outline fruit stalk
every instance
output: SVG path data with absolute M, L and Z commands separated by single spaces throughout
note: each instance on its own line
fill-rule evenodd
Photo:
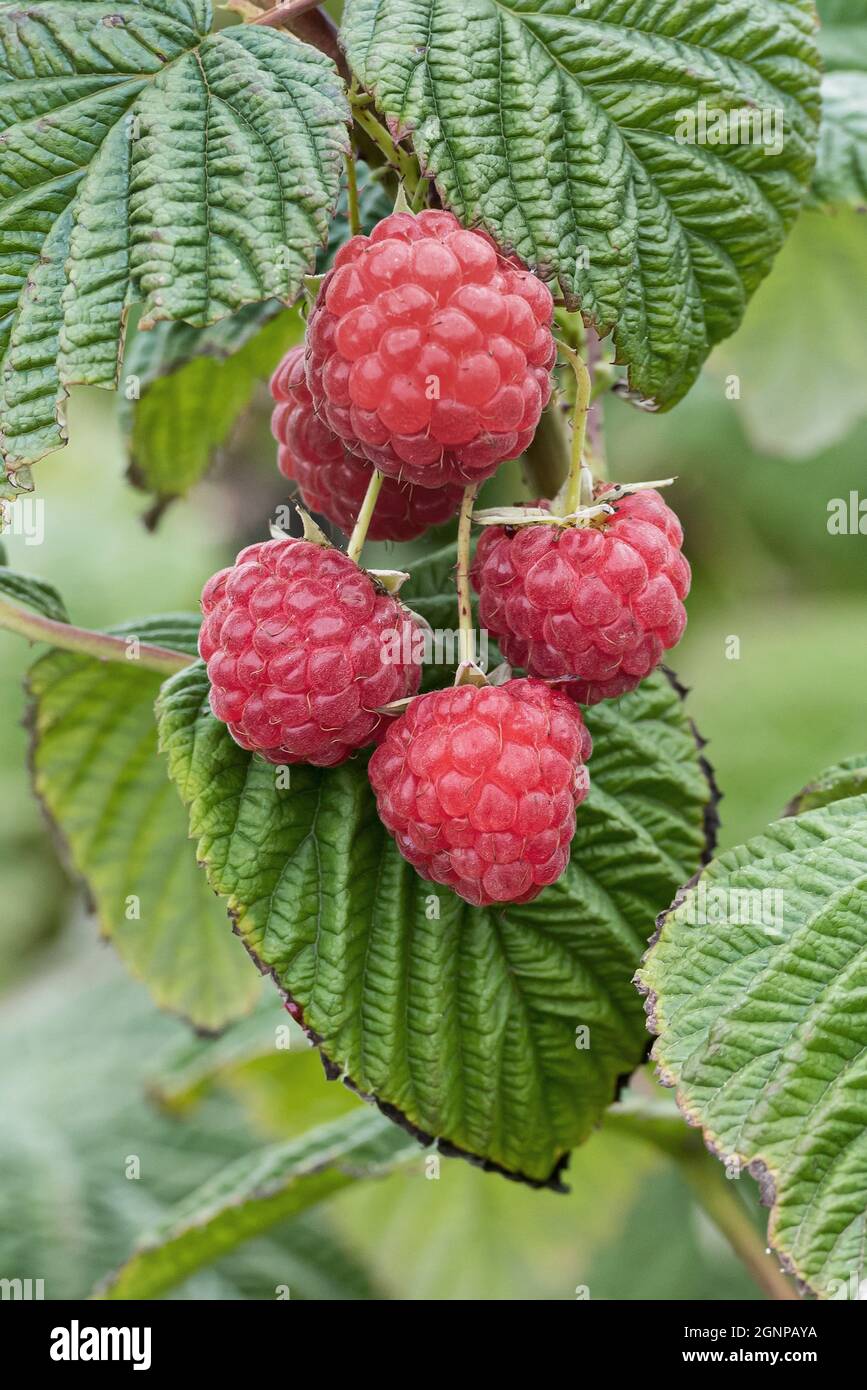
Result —
M 384 480 L 383 476 L 378 470 L 374 470 L 371 477 L 367 490 L 347 547 L 347 554 L 349 558 L 357 563 L 360 557 L 365 541 L 378 496 Z
M 473 626 L 470 575 L 470 546 L 473 508 L 478 489 L 476 485 L 466 487 L 462 501 L 458 523 L 456 583 L 458 603 L 460 643 L 459 651 L 461 663 L 474 660 Z
M 416 157 L 401 149 L 394 141 L 386 128 L 375 116 L 368 107 L 359 100 L 356 91 L 352 90 L 349 94 L 354 120 L 368 135 L 384 156 L 387 161 L 398 173 L 406 189 L 407 195 L 411 203 L 417 196 L 421 179 L 420 171 Z
M 93 657 L 105 661 L 133 661 L 128 639 L 77 627 L 30 612 L 9 601 L 0 599 L 0 627 L 17 633 L 34 643 L 46 643 L 50 646 Z M 135 659 L 141 666 L 167 676 L 175 673 L 191 665 L 194 658 L 167 648 L 141 643 L 136 648 Z
M 569 476 L 563 499 L 562 515 L 568 516 L 582 507 L 591 505 L 593 498 L 593 481 L 591 472 L 584 459 L 584 449 L 592 387 L 592 378 L 582 357 L 562 341 L 558 341 L 558 348 L 571 364 L 576 375 L 576 399 L 574 412 Z

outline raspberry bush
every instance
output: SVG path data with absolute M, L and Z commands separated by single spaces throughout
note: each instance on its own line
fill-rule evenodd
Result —
M 389 1128 L 537 1187 L 559 1187 L 570 1149 L 590 1136 L 645 1052 L 645 1013 L 632 981 L 660 913 L 660 936 L 640 974 L 662 1072 L 715 1140 L 753 1162 L 772 1151 L 791 1188 L 777 1193 L 773 1232 L 785 1262 L 821 1293 L 839 1271 L 828 1241 L 847 1242 L 833 1183 L 808 1240 L 791 1212 L 817 1196 L 791 1141 L 749 1119 L 759 1102 L 747 1082 L 721 1114 L 717 1078 L 756 1066 L 743 985 L 772 1022 L 823 887 L 860 894 L 863 866 L 848 836 L 867 816 L 849 768 L 829 775 L 827 801 L 802 806 L 768 840 L 713 861 L 718 791 L 675 676 L 661 663 L 683 637 L 691 574 L 679 513 L 689 489 L 606 450 L 602 407 L 669 409 L 691 388 L 710 349 L 736 328 L 808 191 L 817 142 L 818 61 L 807 2 L 743 0 L 581 5 L 347 0 L 339 33 L 315 5 L 290 4 L 213 27 L 209 4 L 146 0 L 110 22 L 94 0 L 72 0 L 62 43 L 50 0 L 0 9 L 9 118 L 3 134 L 0 428 L 3 496 L 12 502 L 34 486 L 31 464 L 66 441 L 65 396 L 72 385 L 122 386 L 132 479 L 156 496 L 150 522 L 222 457 L 208 505 L 227 564 L 203 580 L 199 615 L 162 615 L 101 632 L 75 627 L 53 589 L 0 567 L 0 623 L 50 647 L 30 673 L 35 785 L 120 952 L 163 1005 L 214 1031 L 252 1007 L 256 964 L 271 977 L 326 1068 L 384 1111 L 339 1137 L 351 1158 L 375 1140 L 385 1163 L 407 1159 Z M 786 874 L 812 854 L 817 875 L 776 957 L 757 963 L 741 939 L 683 933 L 684 907 L 703 882 L 765 874 L 777 842 Z M 671 109 L 715 96 L 750 110 L 775 96 L 787 136 L 775 159 L 735 141 L 705 148 L 675 136 Z M 822 1113 L 832 1154 L 846 1147 L 836 1092 Z M 118 925 L 118 903 L 158 901 L 140 930 Z M 838 184 L 836 144 L 815 185 L 827 202 Z M 164 1288 L 169 1260 L 147 1256 L 148 1288 Z M 795 1095 L 802 1078 L 791 1050 L 782 1062 Z M 270 380 L 271 435 L 262 427 L 263 383 Z

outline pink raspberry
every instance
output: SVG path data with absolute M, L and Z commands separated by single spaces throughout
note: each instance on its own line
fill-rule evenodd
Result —
M 383 219 L 369 236 L 355 236 L 342 247 L 323 283 L 308 322 L 306 372 L 316 411 L 353 452 L 362 455 L 386 474 L 427 488 L 482 482 L 505 459 L 517 457 L 530 443 L 551 390 L 550 372 L 556 353 L 551 331 L 553 303 L 547 287 L 516 260 L 503 257 L 487 233 L 465 230 L 449 212 L 428 210 L 416 216 L 400 212 Z
M 691 570 L 681 550 L 683 535 L 678 519 L 655 490 L 631 494 L 616 503 L 616 515 L 596 526 L 562 528 L 548 524 L 518 529 L 486 528 L 479 540 L 471 577 L 479 597 L 479 621 L 497 640 L 508 662 L 544 679 L 569 678 L 568 694 L 585 705 L 616 697 L 636 687 L 660 662 L 663 652 L 677 644 L 687 623 L 683 600 L 690 590 Z
M 395 837 L 400 852 L 423 877 L 448 886 L 470 903 L 527 902 L 562 875 L 568 861 L 575 828 L 575 811 L 590 785 L 583 765 L 591 754 L 592 742 L 576 704 L 549 686 L 533 679 L 516 679 L 497 687 L 462 686 L 418 697 L 389 729 L 369 763 L 369 774 L 382 821 Z
M 341 441 L 316 414 L 305 376 L 303 346 L 289 350 L 271 379 L 271 391 L 277 403 L 272 415 L 271 430 L 279 443 L 278 468 L 285 477 L 298 483 L 301 498 L 309 509 L 328 518 L 349 536 L 364 498 L 373 470 L 368 462 L 349 452 Z M 370 540 L 408 541 L 451 518 L 459 508 L 463 489 L 455 485 L 436 489 L 416 488 L 387 477 L 380 491 L 367 535 Z
M 234 565 L 215 574 L 205 585 L 201 601 L 204 618 L 198 643 L 211 683 L 210 701 L 213 714 L 227 725 L 235 742 L 275 763 L 307 762 L 319 766 L 333 766 L 375 739 L 384 721 L 376 708 L 416 693 L 421 667 L 412 660 L 412 639 L 418 629 L 407 611 L 341 552 L 306 541 L 286 538 L 253 545 L 240 552 Z

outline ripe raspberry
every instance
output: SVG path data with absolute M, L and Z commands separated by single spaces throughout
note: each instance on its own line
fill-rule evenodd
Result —
M 355 236 L 342 247 L 323 283 L 308 322 L 306 372 L 317 412 L 352 451 L 365 457 L 386 474 L 427 488 L 479 482 L 493 473 L 501 461 L 518 456 L 530 443 L 551 390 L 550 372 L 556 353 L 550 327 L 554 307 L 547 287 L 516 260 L 503 257 L 486 233 L 465 230 L 449 212 L 427 210 L 416 216 L 400 212 L 383 219 L 369 236 Z
M 541 681 L 518 679 L 497 687 L 463 687 L 437 691 L 416 699 L 388 731 L 369 763 L 369 775 L 382 821 L 395 837 L 400 852 L 423 877 L 447 885 L 473 905 L 529 901 L 561 875 L 567 865 L 575 826 L 575 810 L 590 786 L 583 766 L 592 751 L 591 738 L 574 703 Z
M 272 415 L 271 430 L 279 443 L 278 468 L 285 477 L 298 483 L 300 494 L 308 508 L 328 518 L 349 536 L 371 479 L 371 464 L 351 453 L 316 414 L 305 376 L 303 346 L 289 350 L 271 379 L 271 391 L 277 403 Z M 417 488 L 388 477 L 383 483 L 367 533 L 368 539 L 406 541 L 414 539 L 453 516 L 460 506 L 462 491 L 457 485 L 435 489 Z
M 478 594 L 480 623 L 496 638 L 507 661 L 541 678 L 571 678 L 567 692 L 584 705 L 615 697 L 635 688 L 658 664 L 664 651 L 678 643 L 687 621 L 683 601 L 690 588 L 691 570 L 680 549 L 684 537 L 677 518 L 655 490 L 628 495 L 616 504 L 616 515 L 597 526 L 562 528 L 546 524 L 514 530 L 499 527 L 486 529 L 479 540 L 471 576 Z
M 376 707 L 415 693 L 419 686 L 420 666 L 408 659 L 406 665 L 394 659 L 394 651 L 411 655 L 415 625 L 409 613 L 341 552 L 306 541 L 286 538 L 253 545 L 240 552 L 234 565 L 215 574 L 205 585 L 201 600 L 204 617 L 198 644 L 211 682 L 210 704 L 215 717 L 226 723 L 235 742 L 275 763 L 307 762 L 321 767 L 341 763 L 357 749 L 373 741 L 384 722 Z M 393 633 L 402 634 L 399 647 Z

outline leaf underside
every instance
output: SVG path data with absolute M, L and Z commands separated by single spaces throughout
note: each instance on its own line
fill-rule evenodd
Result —
M 808 0 L 732 0 L 724 5 L 696 0 L 530 0 L 348 0 L 342 34 L 350 64 L 398 132 L 409 130 L 420 159 L 446 203 L 467 224 L 480 224 L 562 290 L 604 332 L 615 326 L 619 360 L 629 365 L 631 387 L 642 397 L 668 407 L 685 395 L 712 346 L 735 329 L 755 288 L 767 273 L 801 202 L 811 174 L 818 119 L 818 65 L 814 12 Z M 780 113 L 784 131 L 783 151 L 770 155 L 761 143 L 678 143 L 681 112 L 696 110 L 700 101 L 712 110 Z
M 647 993 L 651 1029 L 659 1034 L 652 1050 L 664 1081 L 677 1087 L 680 1106 L 722 1158 L 738 1158 L 759 1180 L 771 1212 L 768 1237 L 788 1268 L 821 1297 L 848 1296 L 864 1279 L 867 1242 L 867 904 L 867 795 L 851 796 L 845 769 L 835 769 L 815 785 L 824 787 L 828 804 L 771 825 L 763 835 L 716 858 L 662 919 L 660 933 L 638 975 L 639 986 Z
M 253 301 L 294 299 L 325 237 L 338 193 L 349 108 L 332 61 L 283 32 L 241 25 L 210 34 L 211 10 L 207 0 L 38 1 L 32 5 L 0 4 L 0 136 L 3 146 L 0 206 L 0 448 L 8 475 L 64 443 L 63 403 L 70 384 L 116 385 L 126 311 L 132 301 L 143 300 L 142 326 L 174 318 L 202 327 Z
M 228 925 L 225 910 L 209 890 L 189 845 L 184 815 L 158 752 L 153 707 L 161 679 L 135 662 L 107 663 L 55 649 L 34 663 L 29 676 L 35 789 L 53 823 L 58 827 L 73 868 L 86 882 L 104 933 L 112 941 L 128 968 L 146 984 L 159 1006 L 184 1016 L 201 1029 L 214 1031 L 250 1009 L 260 994 L 260 983 Z M 116 631 L 194 654 L 199 622 L 193 617 L 151 619 Z
M 581 809 L 571 866 L 562 880 L 531 904 L 484 910 L 471 908 L 446 889 L 421 880 L 401 857 L 377 816 L 364 765 L 357 761 L 329 771 L 293 766 L 290 787 L 277 790 L 273 767 L 239 749 L 209 711 L 207 674 L 199 664 L 166 683 L 158 706 L 162 745 L 190 816 L 190 829 L 213 888 L 227 899 L 237 930 L 256 959 L 302 1009 L 305 1027 L 322 1050 L 329 1074 L 343 1078 L 425 1139 L 438 1138 L 441 1148 L 537 1184 L 555 1183 L 569 1149 L 586 1138 L 615 1094 L 617 1078 L 640 1063 L 645 1041 L 640 1003 L 629 982 L 656 913 L 702 860 L 710 792 L 679 698 L 661 676 L 619 703 L 596 707 L 589 721 L 596 740 L 590 797 Z M 589 1029 L 589 1047 L 580 1046 L 581 1027 Z

